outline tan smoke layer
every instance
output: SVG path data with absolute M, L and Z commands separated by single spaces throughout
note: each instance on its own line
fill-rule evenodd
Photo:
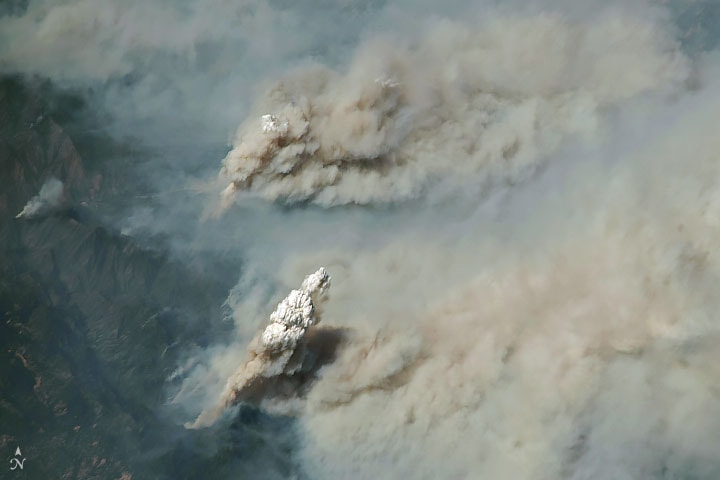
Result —
M 500 231 L 483 229 L 461 235 L 448 232 L 398 238 L 379 251 L 345 252 L 341 249 L 297 256 L 280 275 L 293 278 L 321 259 L 345 265 L 345 273 L 334 274 L 333 299 L 324 307 L 325 323 L 350 327 L 355 332 L 335 362 L 325 368 L 303 404 L 286 406 L 298 414 L 306 436 L 305 458 L 315 478 L 474 478 L 559 479 L 716 478 L 720 425 L 720 362 L 717 282 L 720 277 L 720 260 L 716 246 L 720 233 L 720 141 L 714 133 L 720 94 L 675 112 L 677 117 L 644 147 L 624 154 L 617 167 L 574 168 L 571 185 L 560 197 L 531 202 L 537 214 L 506 239 L 492 237 Z
M 233 148 L 224 160 L 220 178 L 228 185 L 223 194 L 222 207 L 227 207 L 241 190 L 269 200 L 310 201 L 324 206 L 393 202 L 415 198 L 435 184 L 455 185 L 461 180 L 478 185 L 518 181 L 530 175 L 548 156 L 569 139 L 593 137 L 598 131 L 601 115 L 619 103 L 645 93 L 675 91 L 688 76 L 689 67 L 669 29 L 647 12 L 643 16 L 611 11 L 582 22 L 553 14 L 522 16 L 492 15 L 472 26 L 452 21 L 437 22 L 419 42 L 375 39 L 361 47 L 344 73 L 321 66 L 306 67 L 274 84 L 259 101 L 246 122 L 238 129 Z

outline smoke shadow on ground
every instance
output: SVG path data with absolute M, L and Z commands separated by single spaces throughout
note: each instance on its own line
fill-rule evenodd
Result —
M 314 328 L 308 331 L 305 344 L 296 350 L 288 364 L 292 364 L 296 361 L 302 361 L 300 368 L 292 374 L 283 374 L 271 377 L 259 376 L 250 382 L 239 392 L 237 397 L 239 401 L 253 405 L 259 405 L 265 400 L 288 400 L 298 397 L 303 397 L 310 389 L 317 378 L 320 370 L 325 366 L 331 364 L 349 337 L 350 329 L 325 326 Z
M 205 478 L 250 478 L 264 480 L 286 479 L 290 478 L 301 479 L 307 478 L 301 469 L 296 452 L 299 442 L 295 417 L 269 414 L 259 407 L 244 404 L 239 406 L 231 421 L 205 429 L 189 430 L 182 428 L 165 428 L 148 433 L 147 445 L 156 439 L 156 448 L 145 451 L 141 460 L 148 478 L 156 478 L 160 480 L 171 480 Z

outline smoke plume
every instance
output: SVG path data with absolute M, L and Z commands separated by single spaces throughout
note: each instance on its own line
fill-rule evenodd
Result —
M 49 178 L 42 186 L 39 193 L 29 201 L 23 208 L 21 212 L 16 215 L 16 218 L 33 218 L 48 213 L 60 205 L 63 196 L 64 186 L 62 182 L 55 178 Z
M 309 329 L 320 321 L 319 306 L 326 296 L 331 279 L 326 270 L 322 267 L 305 278 L 299 290 L 292 290 L 288 296 L 280 302 L 275 310 L 270 316 L 270 321 L 262 333 L 253 339 L 248 348 L 250 357 L 228 380 L 217 406 L 201 413 L 194 423 L 190 424 L 188 428 L 206 427 L 216 421 L 225 408 L 248 398 L 249 390 L 264 389 L 263 381 L 281 376 L 292 376 L 303 367 L 307 346 L 306 335 Z
M 459 22 L 441 21 L 416 43 L 376 39 L 361 47 L 344 73 L 322 66 L 307 67 L 275 83 L 257 104 L 247 122 L 239 128 L 233 148 L 224 160 L 220 179 L 228 183 L 221 204 L 226 207 L 238 191 L 248 191 L 269 200 L 310 201 L 324 206 L 396 202 L 416 198 L 436 184 L 516 182 L 529 175 L 567 140 L 597 133 L 600 113 L 631 98 L 650 92 L 671 92 L 681 87 L 688 75 L 688 64 L 675 40 L 650 20 L 609 13 L 589 21 L 571 20 L 559 15 L 499 16 L 470 27 Z

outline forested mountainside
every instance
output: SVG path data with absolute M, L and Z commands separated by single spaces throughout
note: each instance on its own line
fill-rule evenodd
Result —
M 144 478 L 135 471 L 166 463 L 176 467 L 157 467 L 166 475 L 194 475 L 183 466 L 204 467 L 184 453 L 183 442 L 192 442 L 181 428 L 158 417 L 158 407 L 166 401 L 166 381 L 186 351 L 217 333 L 220 308 L 230 286 L 222 281 L 235 278 L 183 265 L 166 252 L 161 242 L 145 241 L 143 245 L 121 234 L 98 213 L 118 205 L 122 194 L 137 186 L 131 180 L 127 149 L 95 134 L 82 135 L 82 126 L 72 118 L 72 111 L 84 108 L 80 99 L 56 93 L 40 82 L 29 83 L 15 77 L 0 80 L 0 355 L 0 417 L 2 421 L 0 445 L 6 452 L 20 446 L 28 462 L 23 472 L 29 478 Z M 31 218 L 14 218 L 50 177 L 64 182 L 61 204 L 48 213 Z M 62 117 L 81 134 L 77 143 L 62 126 Z

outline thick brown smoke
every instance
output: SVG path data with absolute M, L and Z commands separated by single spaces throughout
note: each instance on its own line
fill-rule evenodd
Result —
M 361 48 L 344 74 L 321 66 L 305 68 L 276 83 L 257 104 L 249 118 L 239 129 L 232 150 L 224 160 L 220 179 L 229 184 L 223 193 L 223 207 L 227 207 L 239 191 L 252 192 L 268 200 L 310 201 L 326 206 L 349 204 L 370 204 L 408 200 L 437 183 L 516 181 L 529 174 L 567 139 L 591 135 L 598 129 L 598 115 L 606 109 L 642 93 L 675 88 L 686 78 L 688 67 L 673 38 L 648 20 L 609 14 L 585 23 L 547 14 L 528 17 L 502 16 L 472 28 L 456 22 L 444 22 L 434 26 L 420 42 L 405 44 L 377 39 Z
M 250 191 L 269 199 L 310 200 L 323 205 L 387 202 L 431 191 L 431 180 L 462 175 L 512 179 L 553 151 L 569 158 L 563 168 L 545 171 L 544 187 L 515 186 L 518 209 L 506 228 L 491 222 L 419 229 L 395 235 L 382 248 L 346 249 L 342 246 L 287 254 L 281 276 L 289 278 L 320 261 L 344 266 L 335 277 L 333 299 L 324 307 L 327 320 L 352 331 L 347 343 L 300 402 L 267 401 L 264 408 L 297 414 L 305 431 L 304 456 L 311 474 L 321 478 L 407 478 L 622 479 L 696 475 L 711 479 L 718 468 L 712 445 L 720 445 L 720 411 L 713 385 L 720 383 L 719 355 L 713 344 L 720 334 L 714 290 L 720 264 L 712 244 L 719 233 L 718 152 L 713 117 L 720 106 L 717 84 L 709 81 L 701 100 L 693 100 L 681 84 L 689 76 L 689 62 L 677 49 L 665 24 L 618 13 L 589 24 L 572 24 L 554 17 L 498 18 L 487 30 L 440 26 L 425 43 L 408 49 L 371 46 L 354 62 L 346 76 L 320 69 L 280 83 L 257 111 L 274 116 L 246 124 L 224 166 L 231 192 Z M 627 106 L 626 131 L 602 123 Z M 563 140 L 581 131 L 586 148 L 563 150 Z M 656 94 L 668 86 L 686 98 L 682 101 Z M 614 136 L 610 145 L 603 136 L 610 130 Z M 712 80 L 714 69 L 700 74 Z
M 347 272 L 336 277 L 333 300 L 325 307 L 327 321 L 354 328 L 355 335 L 309 393 L 300 418 L 308 433 L 307 458 L 322 478 L 453 478 L 578 479 L 653 478 L 665 471 L 711 478 L 717 467 L 713 446 L 719 444 L 720 411 L 714 386 L 720 381 L 719 354 L 714 345 L 720 335 L 715 290 L 720 264 L 714 242 L 720 232 L 720 198 L 717 180 L 720 148 L 711 119 L 720 104 L 720 94 L 674 119 L 672 128 L 638 151 L 623 154 L 621 168 L 573 169 L 574 184 L 559 200 L 545 196 L 531 207 L 536 217 L 517 228 L 509 241 L 486 234 L 500 235 L 500 229 L 399 238 L 380 251 L 319 253 L 298 259 L 291 271 L 328 256 L 347 265 Z

